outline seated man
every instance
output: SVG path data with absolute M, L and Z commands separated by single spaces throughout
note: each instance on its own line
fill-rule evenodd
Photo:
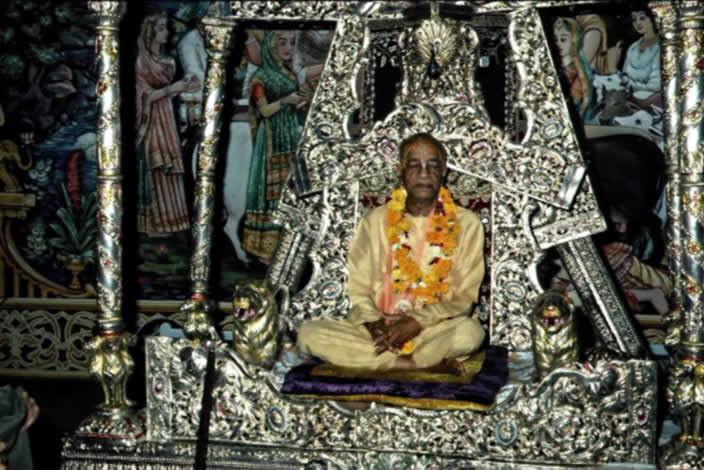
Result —
M 460 358 L 476 350 L 482 343 L 485 333 L 480 323 L 467 315 L 476 300 L 484 272 L 483 250 L 484 238 L 482 222 L 473 212 L 455 205 L 448 190 L 441 187 L 446 171 L 446 153 L 440 142 L 429 134 L 415 134 L 402 142 L 400 150 L 400 172 L 403 186 L 393 191 L 391 200 L 385 205 L 371 210 L 361 222 L 352 241 L 348 259 L 349 265 L 348 291 L 351 307 L 348 317 L 343 321 L 315 320 L 304 323 L 299 330 L 298 347 L 302 353 L 316 356 L 335 365 L 378 370 L 430 368 L 439 372 L 462 373 Z

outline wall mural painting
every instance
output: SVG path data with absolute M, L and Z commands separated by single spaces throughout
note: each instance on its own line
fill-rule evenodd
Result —
M 95 265 L 96 107 L 94 57 L 94 20 L 82 3 L 40 2 L 9 0 L 0 22 L 0 218 L 2 224 L 3 296 L 94 297 Z M 667 312 L 672 286 L 663 261 L 663 229 L 665 222 L 663 179 L 662 103 L 658 35 L 650 12 L 635 11 L 604 14 L 591 12 L 549 17 L 545 27 L 564 75 L 565 90 L 585 128 L 592 179 L 611 229 L 598 240 L 631 308 L 651 343 L 663 342 L 662 315 Z M 207 13 L 224 14 L 222 2 L 148 1 L 134 28 L 135 92 L 135 168 L 125 168 L 125 176 L 135 194 L 137 242 L 137 295 L 149 299 L 183 299 L 187 291 L 195 148 L 202 129 L 199 120 L 207 60 L 200 21 Z M 332 38 L 332 30 L 280 30 L 248 29 L 236 35 L 228 94 L 232 99 L 228 139 L 223 147 L 222 214 L 216 219 L 222 234 L 216 241 L 218 296 L 228 300 L 233 282 L 246 276 L 262 276 L 279 234 L 270 221 Z M 552 284 L 569 283 L 557 262 L 549 279 Z
M 664 229 L 666 221 L 664 178 L 663 106 L 660 69 L 660 46 L 655 21 L 650 11 L 632 11 L 615 14 L 580 13 L 575 16 L 559 16 L 550 18 L 555 59 L 563 74 L 565 90 L 573 105 L 573 110 L 584 125 L 587 149 L 593 183 L 602 208 L 609 221 L 609 230 L 595 238 L 623 293 L 630 309 L 640 323 L 644 334 L 651 343 L 664 343 L 663 317 L 669 310 L 668 300 L 672 293 L 672 282 L 664 257 Z M 557 272 L 552 281 L 553 285 L 569 285 L 569 279 L 558 263 L 554 268 Z
M 9 0 L 0 21 L 0 221 L 3 233 L 0 249 L 4 273 L 0 295 L 20 297 L 95 297 L 96 183 L 96 106 L 94 56 L 95 21 L 84 4 Z M 134 154 L 125 148 L 125 183 L 127 211 L 133 201 L 135 222 L 126 223 L 137 230 L 137 239 L 126 239 L 125 256 L 137 255 L 136 293 L 139 298 L 179 300 L 187 296 L 196 145 L 202 132 L 200 117 L 207 59 L 200 22 L 205 15 L 227 15 L 225 2 L 152 1 L 141 7 L 140 14 L 126 17 L 135 32 L 133 46 L 135 101 Z M 314 29 L 281 30 L 251 29 L 236 34 L 228 93 L 232 100 L 228 137 L 222 156 L 222 213 L 216 220 L 221 236 L 215 241 L 217 296 L 229 301 L 233 282 L 246 277 L 263 276 L 279 234 L 271 219 L 332 39 L 332 30 Z
M 214 242 L 218 260 L 218 296 L 229 300 L 233 282 L 245 277 L 262 276 L 278 240 L 278 229 L 272 222 L 272 216 L 289 168 L 332 38 L 332 30 L 248 29 L 236 36 L 231 60 L 236 62 L 227 87 L 232 109 L 222 163 L 222 214 L 216 221 L 223 234 Z M 190 248 L 190 212 L 192 208 L 196 146 L 202 132 L 200 117 L 207 59 L 200 20 L 205 14 L 223 15 L 222 2 L 158 2 L 149 6 L 141 23 L 136 55 L 137 125 L 137 190 L 139 246 L 138 280 L 142 298 L 181 298 L 186 294 Z
M 97 172 L 95 148 L 96 108 L 94 57 L 94 20 L 81 2 L 44 2 L 7 0 L 0 22 L 0 162 L 0 222 L 2 226 L 3 275 L 2 296 L 93 296 L 96 225 L 95 181 Z

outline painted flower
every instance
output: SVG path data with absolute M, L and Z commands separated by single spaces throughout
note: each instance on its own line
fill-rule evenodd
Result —
M 1 75 L 11 80 L 17 80 L 21 78 L 25 68 L 25 63 L 19 56 L 8 54 L 2 54 L 0 57 L 0 75 Z
M 0 30 L 0 42 L 5 43 L 6 43 L 10 42 L 13 38 L 15 34 L 15 32 L 14 28 L 9 27 L 4 29 Z

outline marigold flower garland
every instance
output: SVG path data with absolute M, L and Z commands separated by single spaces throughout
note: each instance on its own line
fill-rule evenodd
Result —
M 443 187 L 439 190 L 438 201 L 430 216 L 430 226 L 427 233 L 427 241 L 430 245 L 431 253 L 430 268 L 424 273 L 415 261 L 409 257 L 411 249 L 408 236 L 411 225 L 404 217 L 404 212 L 407 192 L 403 186 L 393 191 L 387 207 L 387 236 L 392 252 L 392 290 L 397 294 L 408 292 L 425 305 L 438 302 L 442 295 L 448 292 L 449 286 L 445 281 L 451 267 L 451 256 L 456 246 L 458 230 L 456 226 L 456 207 L 449 191 Z

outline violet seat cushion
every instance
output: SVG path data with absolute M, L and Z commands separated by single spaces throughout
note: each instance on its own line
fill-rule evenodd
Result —
M 315 359 L 293 368 L 286 375 L 281 389 L 283 393 L 309 398 L 363 401 L 373 401 L 429 409 L 466 409 L 487 410 L 491 408 L 498 392 L 508 379 L 508 353 L 506 347 L 490 345 L 463 361 L 467 373 L 460 376 L 422 371 L 375 371 L 337 367 Z

